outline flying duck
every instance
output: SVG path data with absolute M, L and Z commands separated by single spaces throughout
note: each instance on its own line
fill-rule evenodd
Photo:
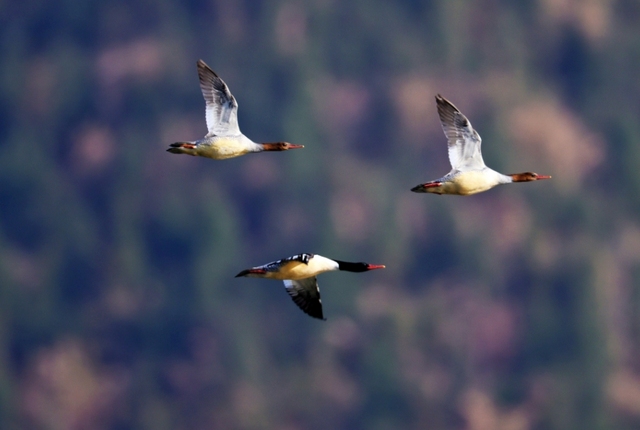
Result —
M 362 272 L 385 268 L 385 265 L 374 265 L 362 262 L 356 263 L 330 259 L 316 254 L 303 253 L 242 271 L 235 277 L 253 277 L 283 280 L 287 292 L 300 309 L 312 317 L 324 320 L 320 295 L 316 275 L 325 272 L 339 270 L 353 272 Z
M 241 133 L 238 124 L 237 117 L 238 103 L 223 80 L 202 60 L 198 60 L 197 67 L 201 89 L 206 103 L 206 121 L 208 133 L 203 139 L 190 142 L 178 142 L 171 144 L 167 151 L 176 154 L 185 154 L 212 158 L 218 160 L 240 156 L 251 152 L 274 151 L 281 151 L 292 149 L 303 148 L 303 145 L 295 145 L 287 142 L 259 143 L 254 142 Z
M 458 195 L 470 195 L 482 192 L 501 184 L 516 182 L 526 182 L 547 179 L 552 177 L 531 172 L 504 175 L 486 166 L 483 160 L 481 152 L 481 139 L 479 135 L 472 127 L 468 119 L 450 102 L 438 94 L 436 98 L 437 108 L 443 130 L 448 140 L 448 153 L 452 170 L 442 178 L 415 186 L 411 191 L 421 193 L 449 194 Z

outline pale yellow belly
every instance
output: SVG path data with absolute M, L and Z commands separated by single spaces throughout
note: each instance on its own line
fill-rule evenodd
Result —
M 467 172 L 457 175 L 450 181 L 446 182 L 443 186 L 445 192 L 449 194 L 470 195 L 485 191 L 490 189 L 499 184 L 494 178 L 488 177 L 480 171 L 473 171 L 471 172 Z
M 197 146 L 197 155 L 214 159 L 219 160 L 240 156 L 249 153 L 249 148 L 238 139 L 232 138 L 214 138 L 216 139 L 207 144 Z

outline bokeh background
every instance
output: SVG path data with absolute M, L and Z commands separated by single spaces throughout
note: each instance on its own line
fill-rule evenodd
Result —
M 0 1 L 0 428 L 5 429 L 97 430 L 172 429 L 465 429 L 469 430 L 640 429 L 640 4 L 637 0 L 352 0 L 196 0 L 20 1 Z M 438 92 L 458 105 L 482 136 L 485 162 L 503 173 L 530 171 L 554 175 L 551 181 L 505 186 L 467 198 L 414 194 L 409 188 L 449 172 L 445 141 L 433 101 Z M 242 131 L 259 142 L 284 140 L 305 145 L 304 150 L 250 155 L 222 162 L 165 153 L 169 143 L 205 135 L 204 106 L 194 65 L 200 57 L 223 77 L 240 103 L 239 120 Z M 339 259 L 388 265 L 386 270 L 362 274 L 330 273 L 320 278 L 327 322 L 310 319 L 293 304 L 280 282 L 233 277 L 240 270 L 300 252 L 312 252 Z

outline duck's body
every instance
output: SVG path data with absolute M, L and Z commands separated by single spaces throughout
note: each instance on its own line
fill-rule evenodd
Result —
M 200 59 L 197 66 L 201 89 L 206 103 L 206 119 L 208 134 L 202 139 L 194 141 L 173 143 L 167 151 L 177 154 L 185 154 L 195 156 L 200 156 L 220 160 L 239 156 L 254 152 L 271 151 L 282 151 L 290 149 L 302 148 L 302 145 L 294 145 L 287 142 L 261 143 L 254 142 L 239 131 L 237 117 L 238 103 L 223 80 Z
M 428 187 L 426 192 L 441 194 L 470 195 L 488 190 L 499 184 L 512 182 L 512 178 L 486 167 L 484 169 L 478 170 L 471 170 L 451 173 L 436 181 L 431 181 L 436 185 Z
M 384 268 L 384 265 L 373 265 L 366 263 L 354 263 L 334 260 L 318 255 L 304 253 L 242 271 L 235 277 L 255 277 L 280 280 L 284 281 L 285 288 L 296 304 L 306 313 L 315 318 L 324 319 L 323 315 L 319 289 L 316 276 L 325 272 L 339 270 L 355 272 L 362 272 L 377 269 Z
M 238 276 L 258 277 L 281 280 L 298 280 L 315 276 L 321 273 L 339 269 L 339 264 L 334 260 L 318 255 L 305 253 L 272 262 L 265 265 L 252 268 L 240 273 L 246 273 Z
M 478 133 L 474 130 L 466 117 L 451 103 L 438 94 L 436 100 L 439 115 L 444 132 L 448 140 L 449 156 L 452 170 L 442 178 L 412 187 L 413 192 L 460 195 L 470 195 L 489 190 L 497 185 L 515 182 L 525 182 L 552 178 L 551 177 L 530 172 L 506 175 L 500 173 L 486 166 L 483 160 L 481 152 L 481 139 Z
M 184 154 L 195 156 L 200 156 L 219 160 L 236 157 L 252 152 L 260 152 L 265 150 L 263 146 L 255 143 L 243 135 L 237 137 L 219 136 L 214 135 L 192 142 L 180 142 L 172 144 L 168 152 Z

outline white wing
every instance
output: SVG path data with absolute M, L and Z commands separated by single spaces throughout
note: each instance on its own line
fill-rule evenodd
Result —
M 287 292 L 299 308 L 312 317 L 324 320 L 320 295 L 317 279 L 314 275 L 313 277 L 297 280 L 284 280 L 284 282 Z
M 481 152 L 481 139 L 477 132 L 473 129 L 467 118 L 451 103 L 438 94 L 436 100 L 438 113 L 440 118 L 443 130 L 448 140 L 448 151 L 450 163 L 454 170 L 470 170 L 481 169 L 485 167 Z
M 214 136 L 235 136 L 240 135 L 237 119 L 238 104 L 225 83 L 204 61 L 198 60 L 197 67 L 201 88 L 206 104 L 206 120 L 208 131 L 207 137 Z

